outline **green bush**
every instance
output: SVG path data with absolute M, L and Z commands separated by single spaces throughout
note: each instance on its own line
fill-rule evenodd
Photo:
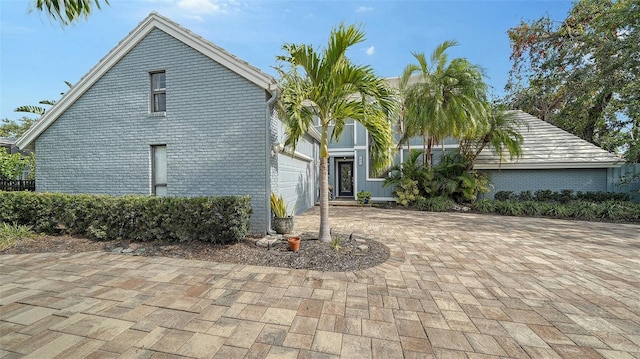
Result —
M 640 222 L 640 204 L 635 204 L 628 201 L 617 201 L 591 202 L 580 200 L 573 200 L 566 203 L 561 202 L 561 198 L 557 201 L 544 201 L 544 202 L 533 200 L 524 201 L 515 199 L 508 200 L 486 200 L 475 202 L 472 207 L 475 211 L 482 213 L 490 213 L 514 216 L 543 216 L 557 218 L 568 218 L 591 221 L 595 220 Z
M 416 202 L 414 206 L 416 209 L 424 211 L 441 212 L 450 211 L 454 207 L 456 203 L 451 199 L 447 197 L 440 196 L 436 197 L 432 197 L 426 198 L 420 197 Z
M 496 201 L 486 200 L 487 199 L 479 201 L 478 201 L 473 204 L 473 209 L 481 213 L 495 213 L 495 205 Z
M 232 196 L 224 197 L 196 197 L 190 198 L 142 196 L 124 196 L 120 197 L 88 195 L 73 195 L 54 193 L 11 192 L 0 192 L 0 222 L 31 226 L 36 233 L 66 233 L 86 236 L 91 238 L 108 240 L 124 238 L 145 241 L 188 241 L 197 240 L 218 243 L 229 243 L 241 240 L 248 233 L 248 223 L 251 212 L 249 197 Z
M 601 191 L 597 192 L 580 192 L 574 193 L 573 190 L 566 189 L 556 192 L 549 190 L 538 190 L 533 193 L 530 191 L 522 191 L 521 193 L 517 194 L 511 191 L 499 191 L 494 194 L 494 199 L 501 201 L 511 200 L 530 201 L 567 203 L 578 200 L 589 202 L 600 203 L 610 201 L 630 201 L 630 196 L 626 193 L 621 193 L 605 192 Z
M 418 188 L 418 182 L 409 178 L 402 179 L 401 185 L 395 188 L 394 193 L 397 198 L 397 203 L 398 203 L 404 206 L 409 206 L 414 205 L 419 198 L 421 198 L 419 194 L 420 192 Z
M 501 201 L 514 199 L 516 197 L 515 196 L 514 192 L 510 191 L 499 191 L 494 194 L 494 199 L 497 200 Z

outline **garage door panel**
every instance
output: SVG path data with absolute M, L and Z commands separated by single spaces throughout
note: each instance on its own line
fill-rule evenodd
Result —
M 279 192 L 285 200 L 289 211 L 295 209 L 296 214 L 302 212 L 314 205 L 313 195 L 314 191 L 313 184 L 313 168 L 312 163 L 285 155 L 279 154 L 278 161 L 278 184 Z

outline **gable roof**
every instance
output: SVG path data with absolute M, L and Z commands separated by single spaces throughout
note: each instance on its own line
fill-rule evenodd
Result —
M 182 42 L 260 87 L 268 91 L 273 91 L 276 87 L 276 80 L 272 77 L 210 42 L 156 12 L 152 12 L 149 16 L 142 21 L 123 39 L 108 53 L 59 100 L 56 105 L 47 111 L 16 143 L 18 147 L 23 148 L 32 146 L 36 139 L 50 126 L 78 99 L 87 91 L 107 72 L 125 56 L 132 49 L 154 29 L 158 29 Z
M 556 168 L 605 168 L 622 166 L 625 160 L 595 145 L 557 127 L 520 110 L 509 112 L 524 124 L 518 128 L 524 140 L 522 145 L 523 155 L 520 159 L 500 161 L 499 156 L 493 151 L 489 149 L 483 150 L 476 160 L 475 169 L 547 169 Z

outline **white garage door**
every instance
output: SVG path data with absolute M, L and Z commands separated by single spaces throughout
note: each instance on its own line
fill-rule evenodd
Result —
M 314 186 L 314 171 L 312 163 L 283 154 L 278 154 L 278 192 L 284 197 L 289 212 L 295 209 L 295 213 L 301 213 L 314 205 L 314 195 L 315 191 Z

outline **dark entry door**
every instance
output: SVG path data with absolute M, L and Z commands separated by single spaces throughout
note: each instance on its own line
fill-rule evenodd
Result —
M 344 162 L 338 162 L 339 189 L 338 196 L 354 196 L 353 187 L 353 161 L 346 161 Z

